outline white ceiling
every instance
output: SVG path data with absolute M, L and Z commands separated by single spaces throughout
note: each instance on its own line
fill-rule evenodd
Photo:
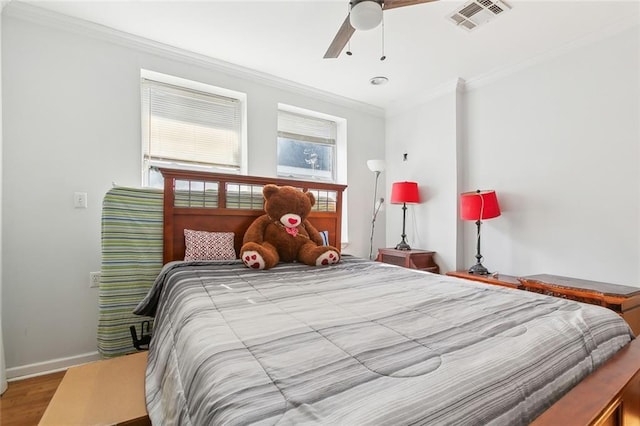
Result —
M 459 78 L 472 81 L 522 65 L 640 23 L 640 0 L 614 1 L 504 0 L 512 9 L 483 26 L 469 32 L 452 24 L 446 17 L 466 1 L 444 0 L 384 11 L 384 38 L 386 61 L 380 61 L 383 31 L 379 28 L 366 32 L 356 32 L 350 41 L 353 56 L 341 55 L 336 59 L 323 59 L 323 55 L 347 14 L 348 0 L 230 1 L 28 1 L 32 4 L 166 44 L 387 109 L 399 100 L 416 94 L 433 92 Z M 371 86 L 368 79 L 379 75 L 387 76 L 390 82 L 383 86 Z

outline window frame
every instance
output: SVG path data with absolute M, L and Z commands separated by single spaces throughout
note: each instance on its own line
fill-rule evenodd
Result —
M 347 184 L 348 165 L 347 160 L 347 119 L 340 117 L 314 111 L 283 103 L 277 103 L 278 111 L 282 110 L 308 116 L 334 121 L 337 125 L 336 134 L 334 174 L 334 181 L 331 183 L 343 184 Z M 348 209 L 348 190 L 344 190 L 342 197 L 342 239 L 341 244 L 343 248 L 348 246 L 349 242 Z M 310 180 L 307 178 L 291 178 L 298 180 Z M 277 152 L 276 154 L 276 175 L 277 173 Z M 277 122 L 276 124 L 276 145 L 277 141 Z
M 192 170 L 247 175 L 248 165 L 247 116 L 247 94 L 196 81 L 144 69 L 140 70 L 140 103 L 141 121 L 140 125 L 141 133 L 140 137 L 141 145 L 141 181 L 143 187 L 156 186 L 150 183 L 151 169 L 158 166 L 183 170 Z M 180 161 L 151 161 L 146 158 L 146 148 L 149 143 L 149 137 L 148 130 L 144 128 L 146 110 L 143 101 L 144 79 L 160 83 L 162 85 L 168 85 L 187 91 L 193 91 L 218 97 L 230 98 L 239 101 L 240 122 L 238 143 L 239 157 L 239 169 L 203 164 L 204 165 L 180 163 Z
M 336 183 L 341 180 L 340 165 L 342 163 L 346 164 L 346 155 L 343 160 L 341 146 L 345 145 L 344 141 L 346 138 L 346 120 L 342 118 L 285 104 L 278 104 L 277 118 L 278 122 L 277 127 L 276 150 L 276 176 L 286 178 L 301 180 L 316 180 L 331 183 Z M 302 173 L 290 170 L 288 171 L 283 171 L 279 162 L 281 144 L 287 141 L 308 145 L 313 144 L 323 148 L 324 149 L 331 148 L 331 168 L 329 177 L 323 177 L 319 174 L 309 173 Z M 298 134 L 297 133 L 281 129 L 280 125 L 281 119 L 281 113 L 291 116 L 300 116 L 302 120 L 307 119 L 331 122 L 335 128 L 325 136 L 311 136 L 302 133 Z

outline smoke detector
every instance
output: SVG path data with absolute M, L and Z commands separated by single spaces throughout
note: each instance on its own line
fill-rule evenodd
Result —
M 383 76 L 377 76 L 375 77 L 374 77 L 369 80 L 370 84 L 375 86 L 379 85 L 383 85 L 387 83 L 389 80 L 387 77 Z
M 473 0 L 461 6 L 450 15 L 449 18 L 454 24 L 467 30 L 473 30 L 478 26 L 486 23 L 492 20 L 497 16 L 511 9 L 512 8 L 505 3 L 498 0 Z

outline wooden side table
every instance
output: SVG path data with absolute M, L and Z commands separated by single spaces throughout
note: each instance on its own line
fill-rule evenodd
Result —
M 492 274 L 486 275 L 472 274 L 467 271 L 449 271 L 446 275 L 480 282 L 495 285 L 518 289 L 522 289 L 523 287 L 517 277 L 504 274 Z
M 530 291 L 606 307 L 616 312 L 625 319 L 632 329 L 635 335 L 640 335 L 640 288 L 573 278 L 546 274 L 519 277 L 523 289 Z
M 435 262 L 433 258 L 435 252 L 431 251 L 412 249 L 414 250 L 400 250 L 393 248 L 379 248 L 376 260 L 380 262 L 401 266 L 408 268 L 421 270 L 435 273 L 439 273 L 439 267 Z

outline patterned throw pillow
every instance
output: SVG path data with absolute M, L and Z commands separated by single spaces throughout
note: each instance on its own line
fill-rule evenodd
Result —
M 234 233 L 230 232 L 215 232 L 197 231 L 186 229 L 184 231 L 186 251 L 184 261 L 195 260 L 232 260 L 236 259 L 236 254 L 234 248 Z

